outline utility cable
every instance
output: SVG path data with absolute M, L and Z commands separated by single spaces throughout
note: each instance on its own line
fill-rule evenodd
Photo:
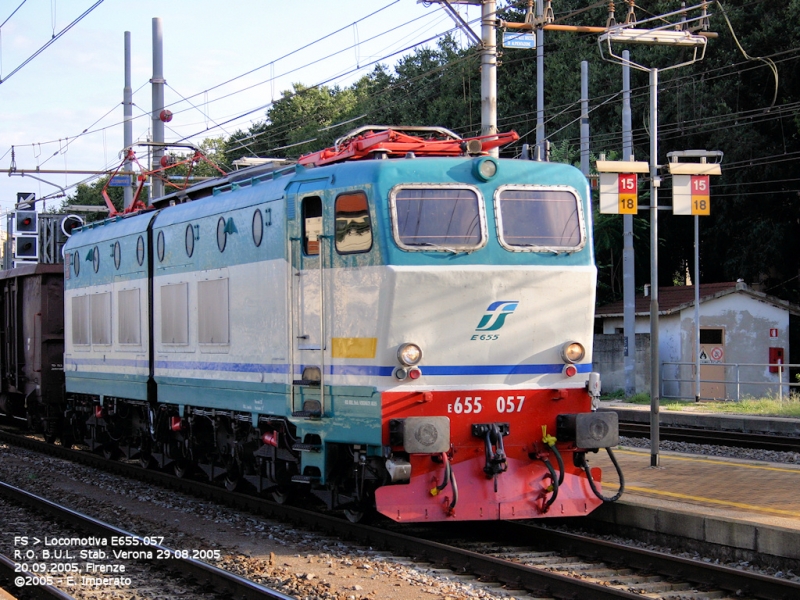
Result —
M 4 78 L 0 78 L 0 84 L 3 83 L 34 59 L 63 35 L 100 5 L 105 0 L 97 0 L 97 2 L 69 24 L 57 34 L 56 34 L 41 47 L 12 71 Z

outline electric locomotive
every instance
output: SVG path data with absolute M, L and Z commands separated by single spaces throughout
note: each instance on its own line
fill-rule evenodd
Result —
M 585 177 L 570 165 L 496 158 L 487 151 L 517 138 L 513 133 L 464 140 L 442 128 L 365 127 L 338 141 L 336 147 L 302 157 L 296 164 L 255 166 L 169 195 L 146 209 L 85 226 L 71 237 L 65 249 L 65 372 L 68 407 L 64 437 L 110 455 L 120 453 L 183 475 L 194 469 L 232 489 L 245 484 L 282 502 L 299 490 L 309 492 L 355 521 L 373 509 L 397 521 L 481 520 L 586 515 L 603 501 L 599 469 L 589 469 L 585 454 L 618 444 L 616 414 L 593 411 L 600 383 L 590 366 L 596 279 L 591 236 L 590 192 Z

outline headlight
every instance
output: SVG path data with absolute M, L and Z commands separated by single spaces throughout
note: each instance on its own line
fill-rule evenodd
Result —
M 583 359 L 585 355 L 585 348 L 580 343 L 574 342 L 568 342 L 562 346 L 561 353 L 562 359 L 566 362 L 571 363 L 575 363 Z
M 483 181 L 488 181 L 497 175 L 498 168 L 498 163 L 492 157 L 482 157 L 474 162 L 473 169 L 473 174 L 479 179 Z
M 422 360 L 422 351 L 418 345 L 411 343 L 405 343 L 398 348 L 397 357 L 400 363 L 409 367 L 417 365 Z

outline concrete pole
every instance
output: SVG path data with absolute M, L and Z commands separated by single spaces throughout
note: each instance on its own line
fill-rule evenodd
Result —
M 658 204 L 657 195 L 660 182 L 658 177 L 657 132 L 658 121 L 657 110 L 658 69 L 652 68 L 650 72 L 650 80 L 649 84 L 650 94 L 650 190 L 651 194 L 650 213 L 651 273 L 650 332 L 651 354 L 651 409 L 650 420 L 651 442 L 651 467 L 658 467 L 660 463 L 659 454 L 660 437 L 659 424 L 660 377 L 659 352 L 658 254 Z
M 624 310 L 623 319 L 625 394 L 629 397 L 636 393 L 636 354 L 635 331 L 635 258 L 633 244 L 633 215 L 627 214 L 623 216 L 623 292 Z M 623 83 L 622 123 L 623 137 L 623 160 L 628 161 L 633 160 L 632 125 L 632 117 L 630 99 L 630 74 L 629 51 L 625 50 L 622 55 L 623 59 L 622 71 Z
M 131 35 L 129 31 L 125 31 L 124 37 L 125 83 L 123 93 L 124 121 L 124 151 L 126 156 L 132 145 L 132 97 L 131 74 Z M 133 197 L 133 190 L 130 184 L 123 187 L 124 201 L 124 209 L 128 209 L 132 205 Z M 131 161 L 126 160 L 123 167 L 125 171 L 132 171 Z
M 581 170 L 584 175 L 588 177 L 590 169 L 589 110 L 589 66 L 587 61 L 581 61 L 581 119 L 580 123 L 581 145 Z
M 694 271 L 693 282 L 694 290 L 695 348 L 694 356 L 695 368 L 695 401 L 699 403 L 700 397 L 700 365 L 699 356 L 700 352 L 699 348 L 700 342 L 700 314 L 699 310 L 700 298 L 700 282 L 699 245 L 700 241 L 699 234 L 699 215 L 694 215 Z
M 482 4 L 482 24 L 481 28 L 483 48 L 481 52 L 481 135 L 488 135 L 497 133 L 497 99 L 496 95 L 497 81 L 496 75 L 497 59 L 496 36 L 496 0 L 485 0 Z M 490 155 L 499 157 L 499 148 L 490 150 Z
M 160 114 L 164 107 L 164 88 L 165 80 L 163 76 L 163 35 L 161 18 L 152 18 L 153 53 L 153 76 L 151 80 L 152 88 L 152 119 L 153 143 L 164 143 L 164 122 L 160 119 Z M 151 177 L 151 201 L 164 195 L 163 181 Z M 164 153 L 163 147 L 155 146 L 152 155 L 152 169 L 160 168 L 160 161 Z
M 537 64 L 537 107 L 536 138 L 537 158 L 543 161 L 546 157 L 545 146 L 544 111 L 544 33 L 541 27 L 536 30 Z M 540 19 L 543 15 L 543 0 L 536 0 L 536 17 Z

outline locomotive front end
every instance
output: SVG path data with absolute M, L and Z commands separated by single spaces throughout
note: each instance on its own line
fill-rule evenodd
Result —
M 395 251 L 389 250 L 393 302 L 385 336 L 394 342 L 392 384 L 382 391 L 382 435 L 391 483 L 375 490 L 377 511 L 397 521 L 478 520 L 587 515 L 604 501 L 600 470 L 589 466 L 586 455 L 618 444 L 616 414 L 595 412 L 600 377 L 591 371 L 591 361 L 596 275 L 591 248 L 588 187 L 582 175 L 570 166 L 483 157 L 446 170 L 457 181 L 395 184 L 388 195 Z M 425 176 L 420 164 L 416 176 Z

